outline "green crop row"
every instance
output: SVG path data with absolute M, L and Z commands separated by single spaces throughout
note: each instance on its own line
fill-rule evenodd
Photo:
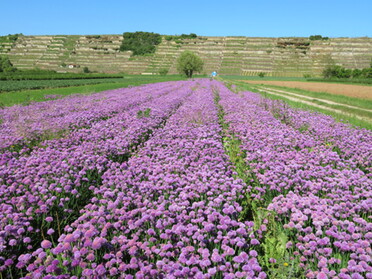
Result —
M 0 92 L 7 92 L 24 90 L 31 89 L 55 88 L 60 87 L 78 86 L 81 85 L 95 84 L 111 82 L 118 82 L 123 81 L 123 78 L 112 79 L 108 79 L 102 78 L 104 79 L 95 78 L 97 79 L 83 79 L 47 80 L 0 80 Z
M 93 73 L 57 73 L 53 71 L 37 70 L 31 70 L 27 71 L 23 71 L 7 72 L 0 73 L 0 80 L 59 80 L 70 79 L 68 80 L 75 79 L 99 79 L 118 78 L 122 78 L 124 74 L 115 74 Z

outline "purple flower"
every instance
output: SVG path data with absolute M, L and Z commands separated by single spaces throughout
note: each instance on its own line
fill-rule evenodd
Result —
M 318 272 L 317 279 L 328 279 L 328 277 L 324 272 L 320 272 L 319 274 Z
M 52 243 L 51 242 L 47 240 L 43 240 L 41 243 L 41 247 L 44 249 L 50 249 L 52 247 Z
M 101 247 L 105 242 L 106 244 L 106 240 L 104 238 L 100 237 L 96 237 L 93 241 L 92 244 L 92 248 L 96 250 L 101 248 Z

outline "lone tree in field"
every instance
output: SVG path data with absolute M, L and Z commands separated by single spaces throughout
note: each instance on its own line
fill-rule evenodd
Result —
M 184 74 L 189 78 L 191 78 L 194 72 L 201 72 L 203 68 L 203 64 L 204 64 L 201 58 L 194 53 L 190 51 L 184 51 L 180 56 L 177 61 L 177 69 L 179 73 Z

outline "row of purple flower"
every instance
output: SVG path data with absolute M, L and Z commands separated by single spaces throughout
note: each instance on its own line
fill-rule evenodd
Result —
M 41 243 L 41 248 L 32 253 L 23 255 L 19 266 L 26 265 L 30 274 L 24 278 L 72 278 L 72 275 L 84 278 L 104 278 L 108 277 L 127 278 L 208 278 L 214 277 L 235 278 L 266 278 L 257 260 L 257 253 L 254 248 L 260 244 L 252 232 L 253 222 L 238 221 L 238 214 L 243 208 L 235 201 L 248 189 L 242 181 L 232 178 L 231 166 L 222 144 L 221 131 L 209 81 L 201 80 L 199 86 L 162 128 L 157 130 L 136 155 L 123 164 L 112 164 L 104 174 L 102 187 L 96 188 L 91 202 L 82 211 L 82 215 L 66 229 L 56 243 L 46 240 Z
M 70 127 L 68 136 L 64 138 L 44 141 L 41 147 L 36 147 L 29 153 L 12 151 L 0 167 L 0 255 L 1 269 L 4 270 L 16 264 L 19 253 L 35 250 L 39 246 L 42 239 L 50 237 L 57 239 L 64 226 L 79 216 L 79 211 L 89 201 L 96 186 L 100 186 L 102 173 L 116 161 L 124 160 L 132 151 L 138 145 L 154 130 L 173 113 L 191 91 L 190 87 L 196 83 L 190 82 L 181 82 L 177 83 L 164 83 L 148 86 L 143 86 L 142 90 L 124 89 L 113 92 L 101 93 L 97 96 L 83 97 L 84 102 L 76 97 L 52 102 L 49 110 L 54 111 L 54 106 L 61 106 L 60 114 L 50 118 L 52 123 L 57 123 L 55 130 Z M 21 109 L 27 114 L 32 114 L 36 106 L 47 108 L 46 104 L 28 106 Z M 42 113 L 38 113 L 33 117 L 37 120 L 46 116 Z M 15 122 L 19 120 L 4 122 L 5 129 Z M 68 114 L 72 107 L 76 109 L 81 117 L 73 113 Z M 63 106 L 57 102 L 66 103 L 67 112 L 62 110 Z M 96 101 L 98 97 L 106 100 L 98 105 Z M 46 125 L 41 131 L 49 130 L 51 125 Z M 94 114 L 88 110 L 96 106 Z M 148 110 L 148 116 L 143 116 L 142 112 Z M 81 127 L 84 116 L 84 125 L 89 127 Z M 29 129 L 34 129 L 31 122 Z M 14 111 L 20 108 L 9 108 Z M 7 154 L 8 150 L 4 150 L 3 154 Z M 22 138 L 23 142 L 28 138 Z
M 247 170 L 251 172 L 253 187 L 251 196 L 254 202 L 277 213 L 277 222 L 283 225 L 290 240 L 287 244 L 287 252 L 300 259 L 300 265 L 308 278 L 372 278 L 371 256 L 372 232 L 371 214 L 372 202 L 372 181 L 370 177 L 370 170 L 372 158 L 372 133 L 366 130 L 353 128 L 348 125 L 336 122 L 331 118 L 324 115 L 292 109 L 282 103 L 265 99 L 256 94 L 247 92 L 235 95 L 220 84 L 219 90 L 226 120 L 230 126 L 230 133 L 241 141 L 241 149 L 246 155 Z
M 287 255 L 300 261 L 299 266 L 309 278 L 372 278 L 371 260 L 372 226 L 369 220 L 371 213 L 371 170 L 372 135 L 370 131 L 352 128 L 323 115 L 294 110 L 281 103 L 264 99 L 253 93 L 234 94 L 218 81 L 199 80 L 163 83 L 47 102 L 24 107 L 14 107 L 0 111 L 2 122 L 0 181 L 0 259 L 2 272 L 27 269 L 25 278 L 240 278 L 266 278 L 270 271 L 262 263 L 262 246 L 269 221 L 265 220 L 259 228 L 251 221 L 241 220 L 242 205 L 238 203 L 248 197 L 258 206 L 264 206 L 276 214 L 276 221 L 288 235 Z M 251 181 L 247 184 L 237 178 L 223 145 L 222 131 L 212 93 L 218 93 L 230 134 L 240 140 Z M 44 134 L 59 134 L 61 139 L 45 140 Z M 23 148 L 14 150 L 14 144 Z

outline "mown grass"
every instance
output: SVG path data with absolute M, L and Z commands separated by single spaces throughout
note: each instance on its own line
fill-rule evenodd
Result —
M 319 112 L 331 116 L 338 121 L 346 123 L 371 130 L 372 130 L 372 122 L 359 119 L 354 116 L 347 114 L 338 113 L 325 109 L 320 108 L 302 103 L 290 100 L 283 96 L 279 96 L 261 92 L 257 90 L 257 86 L 249 84 L 243 82 L 233 81 L 233 83 L 237 86 L 239 90 L 244 91 L 249 91 L 261 94 L 263 97 L 277 100 L 281 100 L 285 102 L 292 107 L 307 110 Z M 288 89 L 283 87 L 280 89 Z M 349 113 L 353 113 L 353 112 L 349 110 Z M 359 100 L 355 100 L 356 103 Z M 363 108 L 369 108 L 368 106 L 366 107 Z M 350 96 L 346 98 L 351 98 Z M 352 99 L 357 99 L 356 97 Z M 361 100 L 364 101 L 366 100 Z
M 321 100 L 315 99 L 308 99 L 303 97 L 302 95 L 296 96 L 281 92 L 279 93 L 278 91 L 278 95 L 279 94 L 284 96 L 282 97 L 295 98 L 302 100 L 306 102 L 311 102 L 315 104 L 328 107 L 334 109 L 340 110 L 344 112 L 349 114 L 353 114 L 358 116 L 370 118 L 372 119 L 372 111 L 368 111 L 362 110 L 358 108 L 345 107 L 344 105 L 332 104 L 327 103 Z M 259 89 L 259 87 L 256 88 Z M 262 91 L 261 94 L 263 93 L 264 94 Z M 271 93 L 266 93 L 269 94 Z
M 229 75 L 222 75 L 221 77 L 226 80 L 253 80 L 272 81 L 307 81 L 307 79 L 306 78 L 298 77 L 270 77 L 248 76 Z
M 348 84 L 361 85 L 372 86 L 372 79 L 370 78 L 354 78 L 356 79 L 351 78 L 337 79 L 338 78 L 333 79 L 315 78 L 311 78 L 307 80 L 311 82 L 317 82 L 336 83 Z
M 131 86 L 137 86 L 142 84 L 146 84 L 158 82 L 183 80 L 185 78 L 179 75 L 159 76 L 143 76 L 137 75 L 135 76 L 127 76 L 119 82 L 110 82 L 108 79 L 107 83 L 103 83 L 91 85 L 75 86 L 68 87 L 62 88 L 55 88 L 35 90 L 29 90 L 14 92 L 8 92 L 0 93 L 0 106 L 10 106 L 18 104 L 29 104 L 30 102 L 34 102 L 45 101 L 45 95 L 58 95 L 65 96 L 75 94 L 90 94 L 98 92 Z
M 50 80 L 0 80 L 0 93 L 5 92 L 11 92 L 27 90 L 31 90 L 49 88 L 57 88 L 75 86 L 79 86 L 83 85 L 104 83 L 121 82 L 122 78 L 106 80 L 108 79 L 72 79 Z
M 372 109 L 372 100 L 365 99 L 352 97 L 341 95 L 333 94 L 322 92 L 317 92 L 300 89 L 281 86 L 271 85 L 264 85 L 264 87 L 276 89 L 286 91 L 297 94 L 315 98 L 320 99 L 322 99 L 335 102 L 342 104 L 354 106 L 359 107 L 365 109 Z

